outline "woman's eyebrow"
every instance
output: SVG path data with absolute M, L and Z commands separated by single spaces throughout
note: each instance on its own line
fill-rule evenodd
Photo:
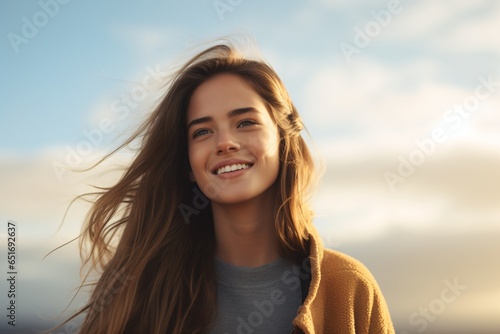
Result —
M 234 117 L 240 115 L 251 112 L 254 113 L 258 113 L 257 109 L 253 107 L 243 107 L 245 108 L 240 108 L 232 110 L 227 113 L 228 118 Z M 206 123 L 212 121 L 214 117 L 210 116 L 206 116 L 196 119 L 192 120 L 187 126 L 187 130 L 189 130 L 191 126 L 198 124 Z

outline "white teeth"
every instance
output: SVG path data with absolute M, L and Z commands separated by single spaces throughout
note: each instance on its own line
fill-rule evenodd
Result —
M 232 165 L 227 165 L 219 168 L 216 172 L 217 175 L 228 172 L 233 171 L 239 170 L 241 169 L 245 169 L 249 168 L 250 165 L 248 164 L 234 164 Z

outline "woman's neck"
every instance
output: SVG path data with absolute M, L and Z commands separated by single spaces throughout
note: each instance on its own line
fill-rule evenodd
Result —
M 279 244 L 274 225 L 274 214 L 275 192 L 269 191 L 258 197 L 242 203 L 227 205 L 222 205 L 218 203 L 212 203 L 212 208 L 216 241 L 216 247 L 215 254 L 220 260 L 237 266 L 252 267 L 261 266 L 274 261 L 280 257 L 279 252 Z

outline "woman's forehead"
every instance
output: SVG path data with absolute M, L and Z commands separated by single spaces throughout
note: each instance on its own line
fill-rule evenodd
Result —
M 264 102 L 257 92 L 244 80 L 238 76 L 233 74 L 220 74 L 204 82 L 194 91 L 189 100 L 187 118 L 188 123 L 194 118 L 224 114 L 236 109 L 247 108 L 254 108 L 260 113 L 267 111 Z

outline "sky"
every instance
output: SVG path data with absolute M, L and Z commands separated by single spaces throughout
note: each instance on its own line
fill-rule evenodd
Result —
M 315 222 L 326 246 L 358 258 L 374 273 L 387 300 L 398 333 L 498 333 L 500 329 L 500 245 L 500 98 L 500 5 L 498 1 L 435 0 L 380 0 L 247 1 L 243 0 L 157 1 L 99 1 L 59 0 L 21 1 L 8 0 L 0 3 L 0 187 L 1 253 L 7 252 L 8 221 L 17 223 L 18 245 L 18 327 L 9 327 L 2 314 L 1 332 L 25 333 L 51 322 L 69 302 L 79 281 L 79 256 L 74 243 L 42 260 L 45 254 L 77 235 L 88 206 L 76 203 L 69 212 L 62 227 L 58 229 L 71 198 L 90 189 L 88 183 L 112 184 L 120 174 L 99 174 L 130 158 L 124 153 L 91 173 L 77 173 L 72 168 L 84 168 L 119 144 L 136 128 L 163 94 L 163 83 L 173 69 L 213 40 L 225 36 L 237 36 L 248 45 L 256 45 L 260 54 L 270 62 L 282 79 L 308 130 L 304 134 L 326 167 L 312 203 L 317 215 Z M 453 302 L 442 301 L 441 292 L 451 285 L 458 286 Z M 0 305 L 7 305 L 7 283 L 2 279 Z M 81 295 L 70 307 L 75 308 L 86 299 Z M 0 265 L 7 276 L 7 262 L 3 255 Z M 68 326 L 59 332 L 71 333 Z

